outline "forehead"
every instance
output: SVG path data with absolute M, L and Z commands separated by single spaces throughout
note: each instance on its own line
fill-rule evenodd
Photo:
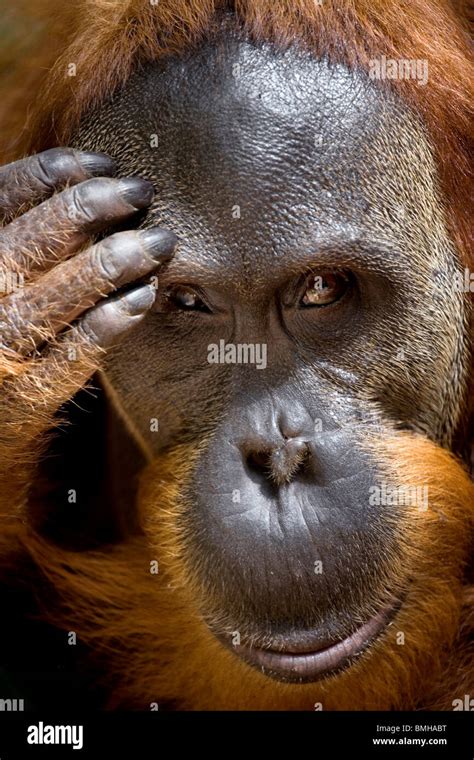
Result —
M 395 250 L 405 251 L 407 219 L 413 220 L 416 227 L 424 227 L 418 211 L 422 189 L 424 207 L 436 208 L 433 161 L 424 130 L 416 117 L 388 91 L 376 87 L 365 75 L 314 58 L 308 53 L 292 48 L 281 53 L 268 44 L 257 46 L 229 36 L 226 40 L 210 42 L 181 58 L 171 58 L 145 66 L 79 133 L 79 144 L 108 150 L 120 160 L 122 171 L 150 177 L 156 186 L 156 199 L 146 224 L 159 223 L 172 228 L 183 241 L 173 266 L 212 266 L 217 278 L 234 270 L 240 279 L 250 261 L 253 280 L 259 273 L 268 275 L 268 256 L 278 269 L 280 262 L 298 267 L 298 257 L 328 249 Z M 426 237 L 420 229 L 420 240 Z

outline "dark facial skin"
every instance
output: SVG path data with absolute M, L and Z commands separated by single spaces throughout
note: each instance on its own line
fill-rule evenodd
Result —
M 294 661 L 262 661 L 243 646 L 241 655 L 276 678 L 311 681 L 346 664 L 386 625 L 397 604 L 384 585 L 397 554 L 397 524 L 404 507 L 370 506 L 368 490 L 384 476 L 365 442 L 369 434 L 410 428 L 448 446 L 458 421 L 468 364 L 463 296 L 452 289 L 457 257 L 445 231 L 429 143 L 418 120 L 389 94 L 376 89 L 364 76 L 328 66 L 294 50 L 283 53 L 237 40 L 207 44 L 184 59 L 156 63 L 135 74 L 121 93 L 85 120 L 74 141 L 75 148 L 105 151 L 117 160 L 121 174 L 139 175 L 152 181 L 157 195 L 141 227 L 160 225 L 175 232 L 181 242 L 173 259 L 161 269 L 154 309 L 106 359 L 104 382 L 134 436 L 149 457 L 182 442 L 203 447 L 191 477 L 183 488 L 186 563 L 204 588 L 203 614 L 218 635 L 240 632 L 245 641 L 287 652 L 314 652 L 355 633 L 364 623 L 362 642 L 350 639 L 346 654 Z M 266 366 L 208 363 L 209 346 L 220 342 L 266 346 Z M 308 306 L 314 276 L 322 276 L 328 302 Z M 149 423 L 157 418 L 158 433 Z

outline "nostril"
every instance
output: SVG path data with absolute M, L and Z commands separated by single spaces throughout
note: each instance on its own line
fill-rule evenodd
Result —
M 271 466 L 270 470 L 272 478 L 278 485 L 289 483 L 294 480 L 298 473 L 303 473 L 309 456 L 309 450 L 307 444 L 301 441 L 290 440 L 282 447 L 273 451 L 271 457 Z
M 275 446 L 271 448 L 254 450 L 248 453 L 246 460 L 247 465 L 250 470 L 257 473 L 260 477 L 264 476 L 272 481 L 277 485 L 281 485 L 291 482 L 299 472 L 302 473 L 305 469 L 309 455 L 308 445 L 305 442 L 291 439 L 279 446 Z
M 250 469 L 258 472 L 263 473 L 269 476 L 271 467 L 271 450 L 263 450 L 261 451 L 253 451 L 248 454 L 247 459 L 247 464 Z

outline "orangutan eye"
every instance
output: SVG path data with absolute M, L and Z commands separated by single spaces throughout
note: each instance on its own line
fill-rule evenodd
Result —
M 345 273 L 325 271 L 321 271 L 312 272 L 306 280 L 304 293 L 300 301 L 301 307 L 318 307 L 331 305 L 341 299 L 348 289 L 350 285 L 350 279 L 349 275 Z
M 181 286 L 169 289 L 166 295 L 167 305 L 172 309 L 186 311 L 197 311 L 210 312 L 210 310 L 197 291 L 190 287 L 186 286 Z

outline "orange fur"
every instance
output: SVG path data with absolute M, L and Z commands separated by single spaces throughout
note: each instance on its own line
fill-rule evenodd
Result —
M 437 160 L 449 230 L 463 264 L 474 271 L 471 216 L 472 180 L 472 109 L 474 74 L 464 4 L 443 0 L 325 0 L 319 7 L 314 0 L 162 0 L 154 6 L 147 0 L 81 0 L 77 2 L 19 0 L 9 12 L 19 22 L 25 17 L 31 20 L 32 33 L 20 35 L 0 56 L 0 75 L 3 87 L 0 108 L 0 155 L 4 161 L 54 145 L 66 144 L 84 112 L 100 102 L 125 81 L 136 64 L 189 48 L 211 29 L 220 8 L 231 7 L 251 38 L 286 45 L 298 41 L 316 54 L 338 63 L 367 70 L 371 58 L 426 59 L 429 63 L 429 84 L 422 88 L 414 81 L 392 81 L 380 84 L 394 89 L 421 115 L 429 132 Z M 474 383 L 473 379 L 466 425 L 468 431 L 474 424 Z M 76 77 L 67 76 L 69 63 L 77 65 Z
M 469 205 L 470 183 L 469 141 L 472 136 L 471 110 L 473 73 L 471 58 L 463 26 L 448 3 L 441 0 L 358 0 L 351 2 L 328 0 L 319 6 L 312 0 L 234 0 L 235 12 L 252 38 L 287 45 L 298 39 L 317 55 L 354 67 L 367 68 L 370 60 L 385 55 L 389 58 L 425 59 L 429 61 L 430 79 L 428 87 L 420 87 L 414 82 L 389 82 L 425 119 L 436 149 L 446 199 L 456 221 L 451 230 L 466 260 L 472 262 L 472 253 L 469 245 L 470 221 Z M 85 0 L 72 4 L 51 0 L 39 10 L 35 1 L 21 0 L 19 9 L 33 18 L 39 14 L 45 30 L 32 40 L 27 54 L 18 62 L 11 83 L 11 97 L 5 96 L 0 118 L 9 141 L 2 152 L 10 156 L 56 144 L 67 143 L 72 130 L 86 109 L 98 103 L 124 81 L 137 63 L 182 50 L 196 42 L 211 28 L 217 11 L 228 4 L 222 0 L 162 0 L 155 6 L 147 0 Z M 76 63 L 77 76 L 67 76 L 68 63 Z M 4 66 L 19 52 L 13 47 Z M 32 93 L 40 91 L 34 106 Z
M 140 504 L 145 535 L 103 552 L 76 554 L 52 546 L 26 526 L 20 513 L 1 526 L 2 562 L 17 551 L 26 551 L 61 595 L 62 605 L 48 614 L 95 647 L 97 659 L 110 662 L 112 676 L 120 681 L 114 703 L 146 708 L 150 701 L 172 700 L 182 707 L 210 709 L 249 708 L 312 709 L 317 701 L 326 709 L 450 707 L 452 700 L 472 691 L 472 651 L 465 642 L 472 623 L 472 589 L 462 584 L 472 525 L 473 485 L 453 457 L 425 440 L 407 435 L 377 444 L 378 458 L 385 463 L 389 477 L 397 483 L 430 485 L 430 509 L 425 513 L 410 512 L 400 527 L 400 555 L 393 558 L 393 572 L 381 578 L 380 597 L 387 587 L 398 589 L 411 576 L 414 580 L 407 602 L 386 634 L 347 673 L 318 684 L 300 686 L 277 684 L 247 666 L 219 645 L 202 622 L 199 602 L 206 604 L 185 560 L 186 549 L 175 529 L 182 484 L 188 476 L 193 452 L 179 448 L 153 464 L 143 477 Z M 21 37 L 0 63 L 0 73 L 7 86 L 0 113 L 5 159 L 66 142 L 83 114 L 123 83 L 137 63 L 188 48 L 211 30 L 217 10 L 228 4 L 217 0 L 164 0 L 153 6 L 146 0 L 83 0 L 74 4 L 50 0 L 45 8 L 35 0 L 20 0 L 16 7 L 38 25 L 27 48 Z M 366 69 L 373 57 L 429 59 L 430 81 L 426 89 L 413 82 L 389 83 L 423 117 L 434 146 L 452 234 L 464 265 L 474 267 L 469 237 L 470 179 L 468 156 L 472 70 L 464 29 L 448 3 L 437 0 L 327 0 L 320 7 L 312 0 L 234 0 L 235 12 L 251 38 L 286 45 L 297 41 L 334 62 Z M 15 494 L 18 473 L 12 471 L 11 490 L 1 495 L 7 507 Z M 25 494 L 32 475 L 27 467 L 19 478 Z M 148 562 L 159 559 L 160 574 L 151 576 Z M 77 77 L 67 77 L 68 63 L 77 65 Z M 405 632 L 405 646 L 394 641 L 397 630 Z M 30 430 L 28 445 L 19 453 L 26 455 L 36 430 Z M 20 454 L 13 451 L 12 468 Z M 23 368 L 9 367 L 13 375 Z
M 145 536 L 106 551 L 81 554 L 58 550 L 29 532 L 21 538 L 25 548 L 60 594 L 62 609 L 48 612 L 57 625 L 59 617 L 66 630 L 73 630 L 93 647 L 97 660 L 106 662 L 115 686 L 111 707 L 128 706 L 147 710 L 151 702 L 170 701 L 184 709 L 276 709 L 313 710 L 318 702 L 325 709 L 405 709 L 425 707 L 452 709 L 452 701 L 474 689 L 473 652 L 458 633 L 463 604 L 474 592 L 461 584 L 474 518 L 474 486 L 453 456 L 423 438 L 402 434 L 377 444 L 378 460 L 392 483 L 429 486 L 429 510 L 408 509 L 400 528 L 400 551 L 381 585 L 380 595 L 403 588 L 412 579 L 405 603 L 386 633 L 348 671 L 317 684 L 295 685 L 276 683 L 247 666 L 218 643 L 201 619 L 206 602 L 186 565 L 186 548 L 175 525 L 182 506 L 181 487 L 188 476 L 191 453 L 183 446 L 151 465 L 143 474 L 139 502 Z M 151 560 L 159 561 L 159 574 L 149 573 Z M 405 634 L 405 644 L 396 643 L 399 632 Z

